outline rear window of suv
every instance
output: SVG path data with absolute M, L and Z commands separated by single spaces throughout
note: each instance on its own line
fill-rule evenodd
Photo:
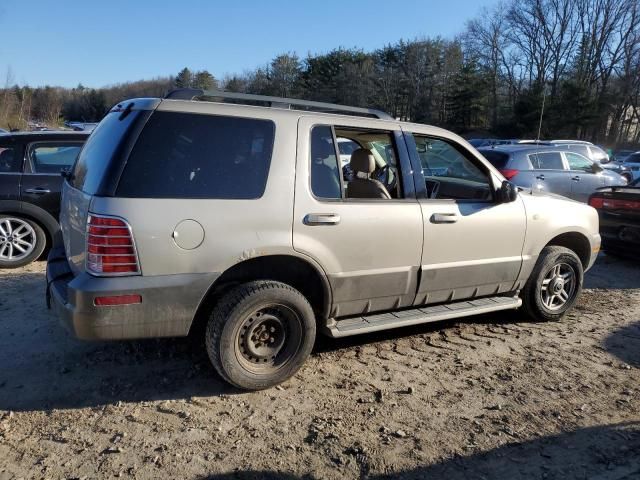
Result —
M 268 120 L 172 112 L 155 112 L 148 121 L 131 153 L 119 183 L 116 195 L 123 197 L 148 198 L 204 198 L 227 199 L 254 199 L 262 196 L 265 189 L 274 141 L 275 127 L 273 122 Z
M 73 169 L 73 177 L 71 182 L 74 187 L 92 195 L 96 194 L 100 188 L 104 176 L 119 148 L 125 142 L 130 128 L 143 112 L 134 110 L 125 115 L 120 112 L 112 112 L 107 114 L 90 136 L 80 153 Z

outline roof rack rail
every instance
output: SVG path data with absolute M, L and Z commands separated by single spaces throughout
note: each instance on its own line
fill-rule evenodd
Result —
M 380 119 L 393 120 L 393 117 L 382 111 L 374 109 L 347 106 L 322 102 L 295 99 L 279 97 L 250 94 L 230 92 L 219 90 L 207 90 L 191 88 L 181 88 L 172 90 L 165 95 L 164 99 L 194 100 L 200 97 L 209 97 L 242 101 L 247 102 L 258 102 L 265 103 L 270 107 L 298 110 L 303 110 L 318 111 L 328 113 L 342 113 L 373 117 Z

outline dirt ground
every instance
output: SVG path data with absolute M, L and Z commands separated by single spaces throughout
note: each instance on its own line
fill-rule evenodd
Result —
M 44 263 L 0 273 L 0 478 L 290 478 L 447 478 L 568 478 L 625 479 L 640 478 L 640 264 L 603 255 L 586 277 L 586 288 L 577 307 L 561 322 L 544 324 L 529 322 L 520 312 L 502 313 L 340 340 L 319 339 L 313 356 L 294 378 L 280 387 L 256 393 L 242 393 L 227 386 L 216 376 L 200 344 L 188 338 L 118 343 L 84 343 L 70 338 L 44 304 Z

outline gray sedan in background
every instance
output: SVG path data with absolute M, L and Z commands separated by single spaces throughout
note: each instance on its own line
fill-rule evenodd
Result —
M 619 186 L 627 184 L 627 180 L 620 175 L 610 170 L 606 170 L 598 163 L 581 154 L 556 145 L 547 146 L 533 145 L 505 145 L 488 148 L 480 148 L 479 152 L 497 168 L 501 171 L 506 178 L 519 186 L 532 189 L 561 195 L 582 202 L 587 202 L 589 197 L 596 189 L 607 186 Z

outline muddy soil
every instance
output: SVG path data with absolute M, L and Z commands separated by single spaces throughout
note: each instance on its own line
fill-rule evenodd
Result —
M 341 340 L 319 339 L 312 357 L 292 380 L 267 392 L 243 393 L 229 387 L 216 376 L 199 341 L 190 338 L 112 343 L 86 343 L 71 339 L 44 305 L 44 262 L 13 271 L 0 271 L 0 478 L 189 478 L 447 478 L 570 478 L 625 479 L 640 478 L 640 264 L 603 255 L 586 277 L 586 289 L 575 309 L 559 323 L 533 323 L 518 312 L 500 313 Z

